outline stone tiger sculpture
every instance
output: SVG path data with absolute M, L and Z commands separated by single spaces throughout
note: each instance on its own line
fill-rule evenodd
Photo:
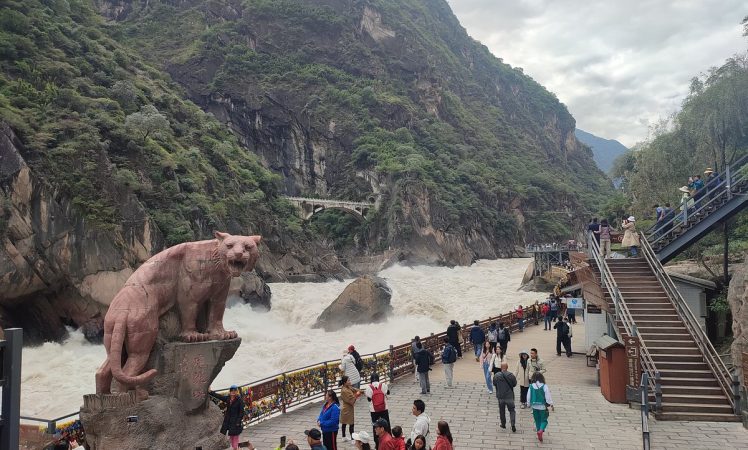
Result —
M 160 317 L 176 305 L 181 323 L 181 339 L 186 342 L 233 339 L 237 337 L 237 332 L 225 330 L 222 323 L 231 278 L 253 269 L 259 256 L 258 246 L 261 236 L 236 236 L 225 233 L 215 232 L 216 239 L 180 244 L 169 248 L 150 258 L 131 275 L 124 286 L 112 300 L 104 320 L 104 344 L 108 357 L 96 372 L 96 393 L 110 393 L 113 378 L 124 386 L 136 388 L 138 399 L 147 398 L 147 392 L 141 387 L 152 380 L 157 373 L 154 368 L 142 373 L 158 335 Z M 207 329 L 203 332 L 197 331 L 198 312 L 207 307 Z M 123 347 L 127 353 L 123 362 Z

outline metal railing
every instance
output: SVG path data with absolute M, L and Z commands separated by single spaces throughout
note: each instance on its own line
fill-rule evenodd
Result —
M 645 235 L 640 235 L 641 249 L 645 259 L 665 291 L 674 307 L 703 356 L 706 363 L 714 374 L 720 386 L 737 415 L 739 405 L 736 404 L 732 390 L 732 376 L 709 340 L 706 334 L 688 305 L 661 264 Z
M 625 333 L 630 336 L 639 338 L 638 326 L 636 325 L 618 286 L 604 258 L 600 255 L 599 246 L 592 232 L 588 232 L 587 237 L 589 255 L 593 258 L 599 269 L 600 273 L 600 282 L 601 288 L 607 290 L 614 303 L 615 311 L 613 319 L 616 324 L 620 321 L 623 326 Z M 640 359 L 643 371 L 648 374 L 648 378 L 651 389 L 655 389 L 654 379 L 657 370 L 653 360 L 644 342 L 640 338 Z
M 645 450 L 650 450 L 650 433 L 648 424 L 649 406 L 649 384 L 648 375 L 645 371 L 641 376 L 640 389 L 641 415 L 643 448 Z
M 724 173 L 719 176 L 719 180 L 708 183 L 694 194 L 688 201 L 684 201 L 674 207 L 672 217 L 661 224 L 655 224 L 643 233 L 649 240 L 651 246 L 666 245 L 663 240 L 675 234 L 680 234 L 681 229 L 688 226 L 689 221 L 694 221 L 694 224 L 709 215 L 711 211 L 718 209 L 717 204 L 726 200 L 728 201 L 742 190 L 742 186 L 748 179 L 748 170 L 744 170 L 748 164 L 748 155 L 745 155 L 725 168 Z M 695 202 L 693 206 L 688 206 L 691 201 Z

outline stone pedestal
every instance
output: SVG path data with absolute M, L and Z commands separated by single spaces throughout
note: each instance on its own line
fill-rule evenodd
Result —
M 126 449 L 130 450 L 151 449 L 177 450 L 192 449 L 200 446 L 205 450 L 222 450 L 229 446 L 228 440 L 218 432 L 224 417 L 219 408 L 208 399 L 207 393 L 211 383 L 218 374 L 226 361 L 230 360 L 240 345 L 241 339 L 223 341 L 210 341 L 198 343 L 173 342 L 155 346 L 149 366 L 156 368 L 159 373 L 148 388 L 150 396 L 147 400 L 137 402 L 134 392 L 84 396 L 84 403 L 80 413 L 90 450 Z M 127 422 L 129 416 L 137 416 L 137 422 Z

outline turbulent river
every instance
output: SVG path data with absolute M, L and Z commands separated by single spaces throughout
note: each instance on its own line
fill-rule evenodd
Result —
M 543 293 L 517 291 L 530 259 L 505 259 L 501 260 L 481 260 L 469 267 L 450 268 L 421 266 L 413 267 L 395 266 L 380 273 L 392 290 L 393 315 L 385 324 L 355 325 L 339 331 L 329 333 L 311 327 L 322 310 L 334 300 L 351 280 L 322 283 L 272 283 L 272 311 L 258 314 L 242 304 L 235 303 L 227 309 L 224 320 L 226 328 L 237 330 L 243 342 L 233 359 L 228 362 L 212 385 L 214 389 L 249 382 L 287 370 L 340 357 L 347 346 L 354 343 L 361 354 L 384 350 L 391 344 L 407 342 L 415 335 L 424 335 L 445 330 L 450 318 L 465 323 L 506 312 L 520 303 L 526 305 L 543 298 Z M 21 411 L 23 415 L 52 418 L 75 411 L 82 403 L 82 395 L 94 392 L 94 373 L 105 357 L 104 346 L 87 343 L 80 332 L 72 331 L 68 340 L 61 344 L 49 343 L 23 351 Z

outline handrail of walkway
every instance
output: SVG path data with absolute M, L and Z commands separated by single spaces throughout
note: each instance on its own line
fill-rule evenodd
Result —
M 587 235 L 587 245 L 590 256 L 594 259 L 600 271 L 601 277 L 600 283 L 602 288 L 606 289 L 613 300 L 615 308 L 614 321 L 616 324 L 620 320 L 623 325 L 625 333 L 629 336 L 639 338 L 638 329 L 628 308 L 624 300 L 620 290 L 612 275 L 604 257 L 600 256 L 599 245 L 591 230 Z M 655 374 L 657 370 L 653 360 L 644 342 L 639 339 L 640 351 L 640 359 L 643 369 L 648 375 L 650 386 L 654 391 L 655 388 Z
M 239 386 L 241 396 L 245 403 L 245 417 L 243 423 L 245 428 L 252 424 L 280 414 L 284 414 L 290 410 L 322 399 L 326 391 L 330 389 L 339 390 L 338 383 L 341 374 L 339 368 L 340 360 L 331 360 L 281 373 Z M 390 382 L 406 376 L 413 376 L 413 362 L 411 354 L 411 342 L 398 345 L 392 345 L 387 349 L 362 356 L 364 367 L 362 371 L 362 381 L 370 378 L 371 374 L 376 373 L 380 376 L 380 380 Z M 421 341 L 425 348 L 431 352 L 436 363 L 441 363 L 441 351 L 446 332 L 421 337 Z M 478 322 L 485 331 L 491 323 L 504 322 L 512 332 L 518 329 L 515 311 Z M 540 323 L 540 311 L 532 305 L 523 308 L 526 327 Z M 467 352 L 472 352 L 472 346 L 466 337 L 472 324 L 462 326 L 461 333 L 464 338 L 460 348 Z M 221 394 L 228 393 L 228 387 L 216 391 Z M 221 404 L 219 400 L 212 398 L 216 403 Z
M 650 450 L 650 433 L 648 424 L 649 406 L 649 378 L 647 373 L 643 371 L 640 384 L 640 391 L 641 413 L 642 428 L 643 450 Z
M 254 423 L 322 399 L 328 389 L 340 390 L 337 385 L 340 378 L 339 368 L 340 360 L 329 360 L 284 372 L 247 383 L 239 385 L 241 396 L 245 404 L 245 417 L 242 424 L 245 428 Z M 381 351 L 363 355 L 364 368 L 361 372 L 362 380 L 369 378 L 374 373 L 380 374 L 380 381 L 393 381 L 407 375 L 413 375 L 413 363 L 411 355 L 411 343 L 404 343 Z M 426 349 L 433 353 L 436 364 L 441 361 L 440 355 L 443 338 L 447 336 L 445 332 L 422 337 L 421 341 Z M 505 314 L 480 321 L 480 325 L 485 331 L 491 323 L 504 322 L 512 332 L 517 331 L 516 310 Z M 24 416 L 20 418 L 47 424 L 47 430 L 52 433 L 61 427 L 56 423 L 63 419 L 79 416 L 78 411 L 53 419 L 47 419 Z M 523 308 L 526 327 L 540 324 L 540 310 L 532 305 Z M 464 339 L 461 348 L 467 352 L 471 345 L 465 337 L 472 324 L 463 325 L 460 331 Z M 222 394 L 228 392 L 228 387 L 215 391 Z M 211 397 L 212 400 L 220 405 L 220 401 Z
M 705 361 L 710 368 L 736 414 L 739 408 L 733 397 L 732 386 L 732 377 L 729 371 L 709 340 L 706 334 L 688 305 L 663 267 L 645 236 L 640 236 L 642 253 L 666 292 L 671 302 L 682 319 L 684 324 L 702 353 Z
M 698 216 L 707 216 L 714 206 L 725 197 L 729 200 L 733 196 L 735 187 L 740 183 L 748 180 L 748 171 L 744 170 L 748 162 L 748 155 L 745 155 L 726 167 L 717 184 L 706 184 L 694 194 L 699 196 L 698 202 L 692 197 L 695 203 L 694 207 L 688 208 L 688 202 L 682 202 L 679 207 L 681 211 L 677 213 L 678 207 L 674 208 L 673 217 L 660 225 L 656 224 L 651 227 L 644 233 L 650 241 L 650 246 L 655 246 L 663 239 L 677 232 L 680 225 L 685 226 L 691 217 Z

